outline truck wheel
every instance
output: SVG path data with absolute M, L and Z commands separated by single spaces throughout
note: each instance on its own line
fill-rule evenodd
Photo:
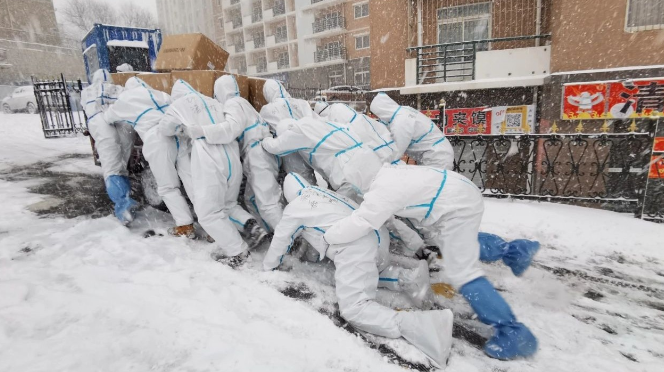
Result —
M 28 114 L 35 114 L 36 112 L 36 108 L 34 104 L 30 102 L 30 103 L 27 104 L 26 109 Z
M 166 211 L 167 209 L 162 199 L 158 194 L 157 188 L 157 184 L 153 174 L 150 169 L 146 167 L 141 173 L 140 176 L 141 186 L 143 193 L 145 201 L 151 206 L 162 211 Z
M 3 112 L 6 114 L 11 114 L 12 112 L 11 108 L 8 104 L 4 104 L 3 107 Z

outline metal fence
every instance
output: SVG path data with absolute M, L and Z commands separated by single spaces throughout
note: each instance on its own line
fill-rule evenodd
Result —
M 37 106 L 41 121 L 44 135 L 47 138 L 52 138 L 70 135 L 87 130 L 85 116 L 82 106 L 80 104 L 80 96 L 83 86 L 80 79 L 74 82 L 67 82 L 62 74 L 59 80 L 40 80 L 32 79 Z
M 633 212 L 636 217 L 664 222 L 664 168 L 659 174 L 659 178 L 650 178 L 652 162 L 654 130 L 644 133 L 601 133 L 498 135 L 479 136 L 475 135 L 457 135 L 447 136 L 455 151 L 454 170 L 472 180 L 483 192 L 485 196 L 530 199 L 578 204 L 625 212 Z

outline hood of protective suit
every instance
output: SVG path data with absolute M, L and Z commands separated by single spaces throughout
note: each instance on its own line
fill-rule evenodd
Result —
M 385 93 L 380 93 L 372 100 L 370 107 L 371 112 L 373 113 L 385 123 L 389 124 L 394 114 L 400 106 Z
M 290 94 L 286 90 L 281 83 L 272 79 L 270 79 L 265 82 L 263 89 L 263 94 L 268 103 L 272 103 L 279 98 L 291 98 Z
M 326 118 L 329 113 L 329 106 L 330 106 L 327 102 L 321 101 L 317 101 L 314 107 L 314 112 L 319 115 Z
M 97 69 L 99 70 L 95 71 L 92 77 L 91 84 L 112 83 L 113 83 L 112 77 L 108 71 L 104 69 Z
M 174 101 L 184 96 L 193 92 L 196 92 L 188 83 L 181 79 L 178 79 L 174 84 L 171 93 L 171 97 L 173 101 Z
M 116 72 L 120 73 L 123 72 L 130 72 L 134 71 L 133 67 L 129 64 L 128 63 L 124 63 L 122 64 L 116 68 Z
M 296 173 L 290 173 L 284 178 L 283 189 L 284 195 L 286 199 L 289 203 L 299 196 L 301 191 L 307 187 L 311 186 L 303 177 Z
M 234 75 L 224 75 L 219 78 L 215 81 L 214 88 L 214 98 L 222 104 L 226 103 L 230 99 L 236 97 L 240 97 L 239 86 L 236 79 Z
M 327 110 L 328 114 L 327 119 L 330 121 L 339 123 L 348 124 L 359 115 L 358 113 L 347 105 L 340 103 L 331 105 Z
M 141 79 L 137 77 L 130 77 L 125 84 L 125 89 L 127 90 L 135 88 L 141 86 L 145 87 L 149 89 L 153 89 L 150 86 Z

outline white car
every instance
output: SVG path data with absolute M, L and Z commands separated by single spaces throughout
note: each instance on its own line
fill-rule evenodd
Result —
M 9 96 L 2 100 L 2 111 L 7 114 L 20 111 L 24 111 L 30 114 L 33 114 L 37 112 L 37 105 L 35 96 L 33 86 L 22 86 L 24 87 L 19 87 Z

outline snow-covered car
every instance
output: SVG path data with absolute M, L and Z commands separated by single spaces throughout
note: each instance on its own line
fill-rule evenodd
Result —
M 14 90 L 11 95 L 2 100 L 2 109 L 4 113 L 25 112 L 32 114 L 36 113 L 37 109 L 37 104 L 34 92 L 33 86 L 22 86 Z
M 326 101 L 353 101 L 358 99 L 356 98 L 366 93 L 367 91 L 361 88 L 354 86 L 346 85 L 341 86 L 335 86 L 325 90 L 318 91 L 316 94 L 317 97 L 324 97 Z

